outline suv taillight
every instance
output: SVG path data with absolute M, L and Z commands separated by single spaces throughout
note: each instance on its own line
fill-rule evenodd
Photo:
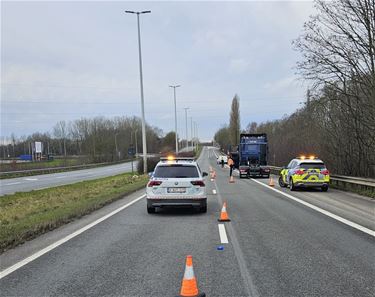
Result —
M 205 187 L 205 186 L 204 182 L 199 180 L 200 181 L 191 181 L 191 184 L 195 186 Z
M 148 187 L 158 186 L 161 185 L 162 182 L 160 181 L 151 181 L 148 183 Z
M 329 171 L 326 169 L 324 170 L 323 171 L 322 169 L 321 174 L 325 175 L 329 175 Z

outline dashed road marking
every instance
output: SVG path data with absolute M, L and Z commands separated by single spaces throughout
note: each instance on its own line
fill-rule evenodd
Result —
M 35 178 L 26 178 L 23 180 L 28 181 L 36 181 L 39 179 Z
M 217 192 L 216 189 L 213 189 L 212 192 L 214 194 L 218 193 Z
M 62 176 L 59 176 L 55 178 L 57 179 L 66 178 L 68 176 L 66 175 Z
M 5 269 L 0 272 L 0 279 L 1 279 L 22 267 L 52 250 L 66 242 L 70 240 L 100 223 L 128 207 L 137 202 L 146 196 L 145 194 L 141 196 L 124 205 L 104 216 L 98 219 L 82 228 L 59 240 L 43 249 L 24 259 L 9 267 Z
M 225 225 L 223 224 L 218 224 L 220 239 L 221 243 L 224 244 L 222 243 L 227 243 L 229 242 L 228 239 L 226 232 Z
M 338 221 L 354 228 L 372 236 L 375 237 L 375 231 L 348 220 L 332 213 L 316 206 L 302 200 L 284 192 L 277 189 L 271 187 L 261 182 L 254 179 L 250 179 L 253 181 L 257 183 L 286 197 L 304 205 L 321 213 Z

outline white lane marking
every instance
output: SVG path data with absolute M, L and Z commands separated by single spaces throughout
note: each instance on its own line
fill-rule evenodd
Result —
M 57 176 L 56 179 L 66 178 L 68 176 L 66 175 L 62 176 Z
M 23 180 L 30 181 L 36 181 L 39 179 L 35 178 L 26 178 Z
M 86 231 L 91 228 L 107 219 L 137 202 L 146 196 L 145 194 L 130 202 L 102 217 L 89 224 L 82 228 L 59 240 L 43 249 L 24 259 L 0 272 L 0 279 L 1 279 L 20 268 L 52 250 L 66 242 Z
M 375 237 L 375 231 L 348 220 L 332 213 L 320 208 L 293 196 L 289 194 L 283 192 L 277 189 L 271 187 L 265 184 L 254 179 L 250 179 L 253 181 L 265 187 L 289 198 L 295 201 L 315 210 L 323 214 L 343 223 L 354 228 L 372 236 Z
M 20 182 L 12 182 L 14 183 L 9 183 L 3 185 L 5 186 L 14 185 L 22 183 Z
M 225 225 L 223 224 L 218 224 L 220 239 L 221 243 L 224 244 L 222 243 L 227 243 L 229 242 L 228 239 L 226 232 Z
M 214 189 L 212 190 L 213 194 L 216 194 L 216 192 L 217 194 L 216 189 Z

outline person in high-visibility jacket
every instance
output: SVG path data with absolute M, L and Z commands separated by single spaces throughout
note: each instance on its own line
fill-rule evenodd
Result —
M 230 168 L 230 178 L 232 175 L 234 164 L 234 162 L 231 156 L 228 156 L 228 160 L 227 163 Z

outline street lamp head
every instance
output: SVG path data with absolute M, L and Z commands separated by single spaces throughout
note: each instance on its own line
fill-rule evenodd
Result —
M 168 87 L 175 88 L 180 87 L 182 85 L 171 85 Z
M 125 11 L 126 13 L 139 14 L 137 15 L 142 14 L 151 13 L 151 11 L 142 11 L 138 12 L 134 11 L 127 11 L 129 10 Z

